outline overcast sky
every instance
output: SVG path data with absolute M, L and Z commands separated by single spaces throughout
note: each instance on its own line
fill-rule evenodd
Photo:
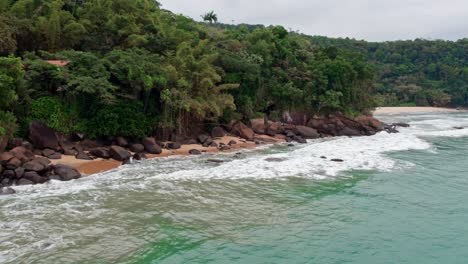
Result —
M 200 15 L 213 9 L 218 15 L 219 21 L 225 23 L 242 23 L 272 25 L 282 25 L 290 29 L 313 35 L 321 35 L 335 37 L 349 37 L 374 41 L 421 38 L 432 39 L 448 39 L 453 40 L 468 37 L 468 0 L 160 0 L 163 8 L 200 20 Z

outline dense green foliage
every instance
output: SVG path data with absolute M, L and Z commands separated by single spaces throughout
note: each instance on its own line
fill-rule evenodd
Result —
M 1 75 L 8 87 L 0 92 L 7 94 L 0 97 L 3 111 L 7 104 L 18 120 L 22 132 L 33 118 L 42 120 L 52 127 L 64 133 L 85 132 L 91 137 L 119 136 L 139 137 L 156 132 L 190 134 L 192 124 L 214 124 L 232 119 L 246 119 L 267 114 L 271 118 L 279 118 L 284 111 L 304 111 L 315 113 L 339 111 L 350 114 L 365 112 L 375 106 L 373 95 L 373 70 L 365 60 L 365 56 L 347 50 L 330 47 L 322 48 L 312 43 L 308 37 L 288 32 L 282 27 L 249 27 L 245 26 L 225 28 L 216 23 L 218 18 L 214 12 L 207 13 L 204 18 L 208 23 L 198 23 L 186 17 L 160 9 L 159 4 L 152 0 L 9 0 L 0 4 L 0 54 L 6 56 L 3 60 L 14 60 L 21 73 Z M 69 63 L 64 66 L 55 66 L 47 60 L 62 60 Z M 10 64 L 0 64 L 0 73 L 7 71 Z
M 376 43 L 346 39 L 335 39 L 323 37 L 311 37 L 312 42 L 323 47 L 334 46 L 366 55 L 369 62 L 375 65 L 376 71 L 376 90 L 379 95 L 379 105 L 392 105 L 409 104 L 441 106 L 451 105 L 456 106 L 468 106 L 468 38 L 456 41 L 432 41 L 419 39 L 412 41 L 401 41 Z

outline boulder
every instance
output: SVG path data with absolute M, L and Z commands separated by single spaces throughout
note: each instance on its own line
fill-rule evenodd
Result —
M 13 170 L 21 166 L 22 164 L 21 159 L 20 161 L 17 157 L 11 159 L 6 163 L 5 168 L 8 169 Z
M 181 148 L 181 144 L 177 142 L 171 142 L 167 144 L 167 148 L 170 149 L 174 150 L 179 149 Z
M 194 145 L 198 144 L 198 141 L 195 139 L 189 139 L 185 141 L 184 140 L 184 144 L 189 145 Z
M 24 147 L 20 146 L 22 147 L 16 147 L 11 150 L 10 151 L 11 154 L 22 162 L 26 162 L 31 160 L 35 158 L 35 155 L 29 150 Z
M 275 136 L 275 135 L 283 133 L 284 129 L 284 128 L 281 122 L 270 122 L 268 127 L 266 131 L 266 134 L 270 136 Z
M 238 144 L 236 143 L 238 142 L 234 140 L 230 140 L 232 141 L 229 141 L 228 145 L 230 146 Z
M 74 150 L 76 149 L 70 148 L 64 148 L 63 150 L 63 154 L 69 156 L 74 156 L 79 153 L 77 152 L 79 151 Z
M 190 151 L 189 149 L 189 154 L 192 155 L 201 155 L 202 154 L 200 150 L 195 149 L 191 149 Z
M 23 178 L 31 181 L 36 184 L 40 184 L 44 183 L 48 181 L 48 179 L 44 177 L 41 177 L 37 172 L 33 171 L 29 171 L 24 174 Z
M 56 160 L 61 159 L 62 156 L 61 153 L 55 152 L 57 153 L 52 154 L 46 157 L 50 158 L 48 159 Z
M 227 151 L 231 150 L 231 147 L 226 145 L 222 146 L 220 148 L 221 151 Z
M 131 156 L 130 152 L 123 148 L 118 146 L 111 146 L 109 150 L 109 153 L 112 158 L 118 161 L 125 161 L 125 160 L 130 158 Z
M 94 156 L 99 158 L 108 159 L 110 158 L 110 154 L 108 150 L 104 148 L 95 148 L 90 150 L 90 154 Z
M 315 139 L 320 137 L 320 134 L 313 128 L 305 126 L 296 126 L 295 129 L 295 133 L 307 139 Z
M 133 159 L 136 160 L 143 160 L 147 159 L 147 158 L 146 154 L 142 153 L 136 153 L 133 155 Z
M 20 167 L 18 168 L 16 168 L 15 173 L 15 177 L 18 179 L 22 177 L 23 177 L 25 169 L 24 171 L 24 168 Z
M 42 123 L 37 121 L 33 121 L 29 127 L 29 138 L 35 147 L 41 149 L 48 148 L 56 150 L 60 149 L 59 148 L 59 141 L 56 133 L 53 129 Z
M 294 136 L 293 139 L 295 141 L 302 144 L 306 144 L 307 142 L 308 141 L 304 138 L 300 136 Z
M 42 155 L 46 157 L 50 157 L 48 156 L 55 154 L 56 152 L 55 150 L 49 149 L 45 149 L 42 151 Z
M 14 158 L 13 154 L 12 154 L 9 152 L 3 152 L 5 153 L 0 153 L 0 165 L 5 165 L 7 162 L 13 158 Z
M 225 136 L 226 134 L 225 130 L 221 127 L 216 127 L 212 129 L 211 134 L 213 138 L 220 138 Z
M 211 138 L 207 135 L 201 134 L 203 135 L 199 135 L 197 138 L 198 142 L 202 144 L 203 144 L 208 140 Z M 209 145 L 211 142 L 208 144 Z
M 75 179 L 77 179 L 81 177 L 81 174 L 75 169 L 71 167 L 66 165 L 58 164 L 59 165 L 55 165 L 54 168 L 55 175 L 58 175 L 62 181 L 69 181 Z
M 142 143 L 146 151 L 151 154 L 160 154 L 162 153 L 162 149 L 160 145 L 157 144 L 155 139 L 150 137 L 142 139 Z
M 89 150 L 95 148 L 102 147 L 105 145 L 100 141 L 93 140 L 87 139 L 84 140 L 80 142 L 80 146 L 81 146 L 83 150 Z M 79 152 L 80 150 L 76 148 Z
M 344 128 L 338 132 L 338 135 L 341 136 L 348 136 L 352 137 L 357 136 L 362 136 L 361 132 L 357 130 L 347 127 Z
M 399 123 L 393 123 L 392 126 L 399 127 L 407 128 L 411 126 L 410 125 L 406 123 L 401 123 L 401 122 Z
M 355 120 L 356 121 L 361 124 L 361 125 L 370 127 L 374 129 L 374 130 L 381 131 L 383 128 L 383 123 L 371 116 L 358 116 L 360 117 L 356 117 Z
M 20 179 L 15 183 L 19 186 L 26 185 L 33 185 L 34 183 L 34 182 L 25 178 L 22 178 Z
M 41 172 L 42 171 L 46 169 L 46 166 L 37 160 L 32 160 L 34 161 L 30 161 L 24 164 L 23 163 L 23 168 L 27 171 Z
M 23 139 L 21 138 L 11 138 L 8 142 L 8 149 L 11 149 L 16 147 L 23 146 Z
M 268 123 L 266 127 L 265 124 L 265 119 L 261 118 L 256 118 L 258 119 L 251 119 L 250 121 L 252 129 L 255 133 L 260 134 L 266 134 Z
M 16 178 L 16 174 L 14 170 L 5 170 L 2 175 L 5 178 L 11 179 L 15 179 Z
M 131 144 L 129 148 L 130 150 L 131 151 L 135 153 L 140 153 L 144 152 L 145 149 L 144 145 L 140 144 Z
M 32 161 L 38 162 L 42 164 L 46 167 L 52 162 L 48 159 L 48 158 L 40 156 L 38 157 L 37 157 Z
M 121 137 L 117 137 L 115 140 L 117 145 L 121 147 L 128 147 L 129 143 L 128 142 L 125 138 Z
M 81 151 L 77 153 L 75 157 L 76 159 L 83 160 L 92 160 L 94 159 L 89 156 L 89 155 L 82 151 Z
M 8 187 L 4 188 L 0 188 L 0 195 L 11 195 L 16 193 L 17 192 L 13 189 Z
M 239 136 L 240 137 L 251 141 L 252 139 L 253 141 L 254 137 L 255 134 L 253 130 L 245 125 L 245 124 L 241 122 L 237 122 L 233 127 L 231 132 L 234 134 Z

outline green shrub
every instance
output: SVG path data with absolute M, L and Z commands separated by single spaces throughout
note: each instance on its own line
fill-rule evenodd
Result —
M 31 121 L 38 120 L 46 124 L 50 127 L 62 133 L 67 134 L 72 132 L 76 132 L 77 126 L 79 122 L 79 118 L 77 113 L 74 109 L 74 107 L 67 105 L 64 101 L 57 97 L 53 97 L 45 96 L 32 101 L 29 116 L 26 120 L 28 125 Z
M 119 102 L 115 104 L 106 106 L 97 111 L 97 113 L 86 125 L 86 131 L 88 136 L 93 138 L 109 136 L 121 136 L 133 138 L 142 138 L 148 135 L 152 129 L 152 118 L 146 116 L 142 111 L 143 107 L 142 103 L 130 102 Z

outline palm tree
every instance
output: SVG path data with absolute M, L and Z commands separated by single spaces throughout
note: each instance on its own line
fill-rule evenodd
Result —
M 202 18 L 205 22 L 209 22 L 210 24 L 215 23 L 217 23 L 218 19 L 217 14 L 213 11 L 211 11 L 201 16 Z

